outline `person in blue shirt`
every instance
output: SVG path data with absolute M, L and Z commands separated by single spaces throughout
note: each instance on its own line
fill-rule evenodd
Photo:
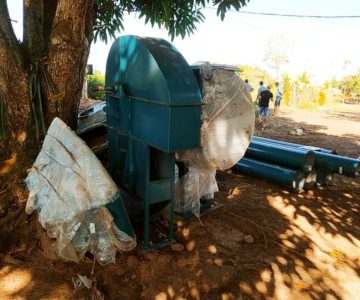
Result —
M 283 96 L 282 91 L 279 85 L 279 82 L 276 82 L 275 84 L 277 89 L 276 92 L 276 97 L 275 101 L 274 110 L 275 115 L 277 115 L 279 111 L 280 103 L 282 99 Z
M 247 89 L 250 93 L 254 91 L 254 88 L 249 84 L 248 79 L 245 79 L 245 85 Z
M 258 92 L 256 100 L 257 100 L 257 103 L 260 99 L 260 96 L 262 92 L 266 90 L 266 86 L 265 88 L 263 81 L 260 81 L 259 84 Z

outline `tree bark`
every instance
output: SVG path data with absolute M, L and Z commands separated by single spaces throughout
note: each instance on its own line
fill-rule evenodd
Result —
M 43 19 L 44 23 L 43 28 L 43 34 L 45 43 L 45 47 L 49 46 L 49 40 L 51 33 L 52 28 L 58 2 L 58 0 L 45 0 L 47 1 L 42 0 L 43 2 Z M 48 49 L 46 48 L 46 54 L 47 52 L 48 54 Z
M 24 58 L 26 58 L 28 63 L 30 64 L 34 62 L 43 58 L 44 52 L 44 42 L 43 27 L 44 23 L 43 12 L 43 0 L 24 0 L 24 35 L 23 42 L 25 50 Z
M 16 164 L 24 164 L 22 170 L 26 169 L 38 151 L 31 151 L 39 146 L 40 141 L 35 142 L 34 123 L 30 107 L 30 97 L 29 90 L 30 74 L 35 65 L 41 64 L 46 67 L 56 87 L 58 95 L 53 95 L 53 91 L 47 90 L 44 81 L 42 86 L 44 111 L 49 125 L 57 114 L 55 102 L 61 94 L 59 116 L 74 129 L 77 123 L 77 114 L 89 51 L 93 35 L 94 13 L 94 0 L 24 0 L 24 38 L 22 43 L 16 38 L 11 23 L 6 0 L 0 0 L 0 90 L 5 102 L 5 116 L 6 139 L 0 141 L 0 170 L 3 165 L 3 160 L 11 156 L 17 160 Z M 14 169 L 0 176 L 6 182 L 12 182 L 19 172 Z M 2 202 L 0 198 L 0 209 Z
M 24 0 L 24 39 L 23 43 L 17 40 L 12 27 L 8 11 L 6 0 L 0 0 L 0 91 L 5 99 L 5 125 L 7 133 L 7 139 L 0 142 L 0 154 L 4 154 L 3 150 L 7 149 L 8 154 L 19 146 L 23 145 L 33 128 L 29 97 L 29 71 L 35 63 L 40 61 L 45 64 L 56 87 L 57 96 L 43 88 L 46 118 L 49 125 L 54 117 L 58 116 L 74 129 L 77 123 L 77 114 L 85 73 L 86 65 L 93 36 L 94 12 L 94 0 Z M 57 112 L 55 102 L 59 100 L 59 108 Z
M 29 106 L 28 82 L 27 69 L 24 63 L 22 55 L 21 46 L 16 37 L 13 30 L 7 7 L 6 0 L 0 0 L 0 90 L 4 97 L 5 107 L 5 127 L 8 138 L 4 141 L 0 142 L 0 148 L 7 150 L 11 150 L 17 148 L 17 146 L 25 141 L 27 135 L 26 130 L 30 113 Z
M 48 107 L 49 117 L 52 118 L 57 115 L 56 108 L 56 101 L 58 101 L 59 113 L 60 118 L 66 122 L 71 128 L 76 129 L 78 108 L 81 97 L 82 86 L 85 74 L 85 69 L 92 39 L 92 33 L 94 21 L 93 12 L 93 0 L 80 0 L 76 1 L 64 0 L 59 0 L 53 23 L 49 44 L 49 50 L 48 69 L 53 80 L 58 89 L 59 94 L 48 102 Z

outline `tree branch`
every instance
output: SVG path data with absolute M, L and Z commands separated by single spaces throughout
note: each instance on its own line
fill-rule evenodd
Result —
M 45 47 L 43 32 L 43 0 L 25 0 L 23 10 L 24 8 L 24 37 L 23 41 L 27 58 L 29 63 L 31 63 L 42 58 L 44 54 L 44 45 Z
M 14 149 L 12 147 L 23 132 L 26 127 L 28 120 L 29 111 L 28 106 L 28 82 L 26 68 L 22 55 L 22 46 L 16 37 L 10 21 L 6 0 L 0 0 L 0 89 L 4 96 L 5 106 L 5 128 L 9 135 L 5 142 L 8 149 Z
M 12 26 L 10 18 L 6 0 L 0 0 L 0 89 L 6 96 L 8 93 L 11 85 L 16 78 L 17 74 L 22 71 L 24 67 L 22 55 L 21 50 L 21 45 L 17 39 Z M 7 102 L 8 98 L 4 100 Z
M 95 1 L 94 0 L 92 4 L 89 4 L 86 15 L 85 32 L 85 36 L 87 37 L 89 45 L 91 45 L 92 42 L 94 37 L 94 32 L 95 16 L 95 11 L 94 13 L 95 7 Z M 90 51 L 90 48 L 89 49 Z
M 16 60 L 17 64 L 21 62 L 20 48 L 20 44 L 17 39 L 12 26 L 6 0 L 0 0 L 0 58 L 0 62 L 5 62 L 6 59 L 11 59 Z
M 44 20 L 43 27 L 43 33 L 44 41 L 47 48 L 48 46 L 52 28 L 57 6 L 58 4 L 58 0 L 47 0 L 43 1 L 43 16 Z

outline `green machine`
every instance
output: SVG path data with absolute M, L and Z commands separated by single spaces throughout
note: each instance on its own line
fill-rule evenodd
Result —
M 193 72 L 183 57 L 171 44 L 164 40 L 153 38 L 143 38 L 129 35 L 118 38 L 113 44 L 108 56 L 106 68 L 106 85 L 105 89 L 108 93 L 106 103 L 109 163 L 110 173 L 122 190 L 120 198 L 108 206 L 114 217 L 115 223 L 128 234 L 133 235 L 132 228 L 126 227 L 121 219 L 123 215 L 120 201 L 124 203 L 133 226 L 137 223 L 143 226 L 143 246 L 145 250 L 166 246 L 173 242 L 175 155 L 177 151 L 196 148 L 200 148 L 201 104 L 202 100 L 199 85 Z M 163 239 L 155 242 L 151 242 L 151 222 L 166 207 L 168 207 L 168 227 Z

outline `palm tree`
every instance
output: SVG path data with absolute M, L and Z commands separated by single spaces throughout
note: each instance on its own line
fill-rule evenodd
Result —
M 306 89 L 309 84 L 310 86 L 310 75 L 305 71 L 303 71 L 296 79 L 296 81 L 300 84 L 300 88 L 302 89 Z

